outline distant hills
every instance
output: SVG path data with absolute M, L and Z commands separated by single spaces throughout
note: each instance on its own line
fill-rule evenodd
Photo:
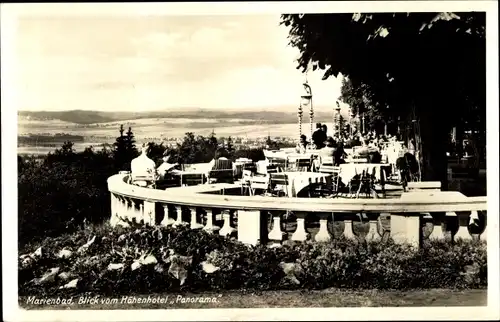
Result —
M 54 111 L 19 111 L 17 116 L 24 119 L 39 120 L 59 120 L 72 123 L 81 124 L 94 124 L 139 119 L 162 118 L 218 119 L 240 119 L 258 121 L 261 123 L 278 124 L 284 124 L 297 122 L 297 113 L 296 109 L 275 108 L 256 110 L 246 110 L 242 111 L 238 110 L 217 110 L 194 108 L 188 109 L 178 109 L 166 111 L 123 112 L 86 111 L 82 110 Z M 330 120 L 333 116 L 333 112 L 316 111 L 315 114 L 315 120 Z M 308 111 L 304 111 L 303 118 L 303 122 L 308 122 L 309 117 Z

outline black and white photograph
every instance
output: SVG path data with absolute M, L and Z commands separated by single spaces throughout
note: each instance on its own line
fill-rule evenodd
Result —
M 132 320 L 247 320 L 404 319 L 498 319 L 498 197 L 498 4 L 492 1 L 285 2 L 2 4 L 2 216 L 4 255 L 3 284 L 8 283 L 9 321 Z

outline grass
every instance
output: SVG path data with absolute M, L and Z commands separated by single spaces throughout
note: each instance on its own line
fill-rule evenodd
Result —
M 39 305 L 27 303 L 27 297 L 19 297 L 19 306 L 25 309 L 73 310 L 82 309 L 103 310 L 124 309 L 172 309 L 195 308 L 260 308 L 313 307 L 379 307 L 430 306 L 487 306 L 487 290 L 471 290 L 459 291 L 444 289 L 416 290 L 406 291 L 390 291 L 368 290 L 359 291 L 334 289 L 327 289 L 319 291 L 268 291 L 260 293 L 230 292 L 197 294 L 193 293 L 181 294 L 168 294 L 132 295 L 128 298 L 161 298 L 166 299 L 166 303 L 153 303 L 138 304 L 120 303 L 123 297 L 116 297 L 118 303 L 110 304 L 78 304 L 79 296 L 73 298 L 74 305 Z M 195 298 L 216 298 L 216 303 L 186 303 Z

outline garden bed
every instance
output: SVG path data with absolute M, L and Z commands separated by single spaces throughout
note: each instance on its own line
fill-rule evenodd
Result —
M 459 241 L 455 243 L 427 240 L 419 251 L 408 246 L 394 244 L 391 240 L 369 243 L 338 238 L 328 243 L 288 243 L 279 248 L 270 248 L 265 246 L 249 247 L 235 240 L 185 228 L 145 227 L 115 228 L 105 225 L 89 227 L 69 235 L 46 239 L 39 243 L 27 246 L 21 253 L 19 260 L 19 295 L 52 297 L 89 295 L 114 296 L 136 294 L 202 292 L 215 292 L 223 290 L 258 291 L 303 289 L 307 290 L 333 288 L 340 289 L 389 289 L 393 290 L 416 289 L 480 289 L 487 287 L 487 275 L 486 244 L 480 241 Z

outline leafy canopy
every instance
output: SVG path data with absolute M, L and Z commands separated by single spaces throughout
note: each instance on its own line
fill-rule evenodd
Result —
M 324 80 L 331 76 L 347 75 L 355 87 L 367 87 L 381 105 L 391 107 L 395 113 L 402 113 L 410 104 L 415 103 L 421 111 L 431 110 L 434 105 L 449 109 L 479 107 L 485 108 L 485 12 L 468 12 L 466 13 L 365 13 L 343 14 L 282 14 L 281 24 L 289 28 L 290 45 L 299 49 L 300 53 L 297 68 L 305 72 L 310 65 L 314 71 L 319 68 L 324 71 Z

